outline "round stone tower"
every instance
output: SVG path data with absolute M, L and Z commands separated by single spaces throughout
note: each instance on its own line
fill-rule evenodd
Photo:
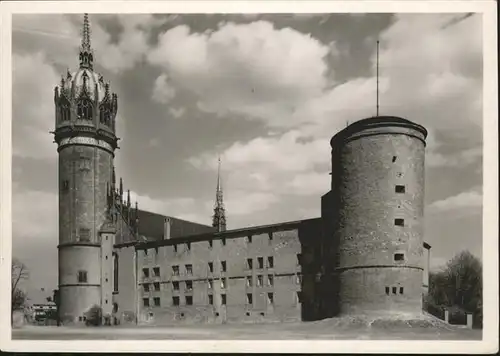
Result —
M 336 255 L 335 270 L 338 280 L 338 310 L 340 315 L 374 313 L 420 314 L 422 309 L 423 235 L 424 195 L 424 167 L 426 128 L 399 117 L 382 116 L 357 121 L 335 135 L 331 140 L 332 154 L 332 194 L 331 223 Z
M 55 88 L 54 98 L 55 104 L 55 124 L 54 139 L 58 146 L 59 160 L 58 170 L 59 186 L 59 243 L 58 247 L 59 271 L 59 293 L 60 297 L 59 314 L 63 322 L 85 322 L 85 311 L 94 305 L 100 306 L 101 300 L 102 265 L 100 236 L 99 231 L 107 217 L 107 192 L 114 184 L 114 152 L 117 147 L 117 138 L 115 134 L 115 120 L 117 109 L 117 96 L 109 92 L 109 84 L 104 82 L 103 77 L 93 71 L 93 53 L 90 43 L 90 31 L 87 13 L 84 18 L 82 41 L 79 53 L 79 69 L 75 72 L 68 71 L 61 79 L 60 85 Z

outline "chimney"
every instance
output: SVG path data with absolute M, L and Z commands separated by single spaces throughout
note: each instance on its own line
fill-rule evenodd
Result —
M 164 240 L 166 240 L 170 239 L 171 235 L 170 237 L 171 226 L 171 222 L 170 218 L 166 217 L 164 220 L 164 237 L 163 235 Z

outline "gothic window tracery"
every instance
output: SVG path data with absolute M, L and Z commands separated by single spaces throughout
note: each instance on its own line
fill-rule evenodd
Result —
M 70 109 L 69 105 L 66 101 L 62 101 L 61 105 L 60 106 L 60 120 L 63 121 L 69 121 L 70 119 Z
M 91 121 L 92 119 L 92 104 L 90 100 L 85 98 L 86 99 L 81 99 L 78 104 L 78 110 L 77 114 L 79 119 L 87 120 Z
M 105 125 L 110 126 L 110 113 L 109 106 L 107 105 L 101 105 L 100 108 L 100 122 Z

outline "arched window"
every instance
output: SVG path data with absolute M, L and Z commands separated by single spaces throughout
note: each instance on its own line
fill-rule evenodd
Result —
M 63 100 L 60 105 L 60 120 L 63 121 L 69 121 L 70 119 L 70 108 L 69 103 Z
M 88 99 L 82 99 L 78 104 L 78 109 L 77 113 L 79 119 L 82 119 L 91 121 L 93 116 L 92 113 L 92 104 L 90 100 Z
M 110 122 L 110 115 L 109 106 L 107 105 L 101 105 L 100 108 L 100 121 L 101 123 L 109 126 Z
M 114 292 L 118 292 L 118 276 L 119 278 L 118 270 L 119 266 L 118 259 L 118 255 L 115 253 L 113 253 L 114 261 L 114 267 L 113 274 L 114 272 L 113 283 L 114 286 L 113 289 Z

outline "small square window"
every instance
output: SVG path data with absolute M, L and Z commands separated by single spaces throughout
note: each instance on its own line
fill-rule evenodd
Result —
M 226 272 L 226 261 L 221 261 L 221 270 L 222 272 Z
M 268 284 L 269 286 L 273 286 L 274 284 L 274 276 L 272 275 L 268 275 Z
M 405 259 L 404 253 L 395 253 L 394 256 L 394 261 L 404 261 Z
M 400 218 L 396 218 L 394 221 L 394 224 L 397 226 L 404 226 L 404 219 Z
M 179 306 L 180 302 L 180 300 L 179 296 L 173 296 L 172 299 L 172 304 L 175 306 Z
M 393 294 L 397 294 L 397 287 L 392 287 L 392 292 Z
M 144 292 L 148 292 L 150 291 L 150 287 L 149 284 L 145 283 L 147 284 L 143 284 L 143 286 Z
M 257 278 L 257 285 L 258 287 L 262 287 L 263 285 L 263 277 L 262 275 L 258 275 Z
M 179 283 L 178 281 L 174 281 L 172 282 L 173 290 L 178 291 L 179 289 Z
M 248 258 L 247 261 L 247 265 L 248 269 L 252 269 L 253 267 L 253 260 L 250 258 Z
M 172 271 L 174 276 L 178 276 L 179 274 L 179 267 L 178 265 L 174 265 L 173 267 L 172 265 Z
M 143 298 L 143 303 L 144 307 L 148 307 L 150 306 L 149 299 L 150 298 Z
M 159 282 L 155 282 L 154 285 L 154 290 L 156 291 L 160 291 L 160 284 Z
M 252 276 L 247 276 L 246 279 L 247 283 L 247 287 L 252 287 Z
M 144 268 L 142 269 L 144 278 L 149 278 L 149 270 L 148 268 Z
M 270 305 L 274 304 L 274 294 L 272 293 L 267 293 L 268 300 L 269 304 L 272 304 Z
M 160 305 L 160 299 L 159 297 L 155 297 L 154 300 L 154 305 L 157 307 L 161 306 Z
M 160 275 L 160 268 L 158 267 L 154 267 L 153 270 L 153 274 L 155 277 L 159 277 Z
M 222 305 L 226 305 L 227 300 L 226 299 L 226 294 L 221 294 L 221 303 Z
M 187 296 L 185 297 L 186 301 L 186 305 L 193 305 L 193 297 L 191 296 Z
M 212 273 L 213 273 L 213 262 L 209 262 L 208 264 L 209 272 Z
M 252 305 L 253 303 L 253 295 L 251 293 L 247 293 L 247 304 Z
M 402 287 L 400 287 L 399 290 L 400 294 L 404 294 L 403 291 L 404 293 L 404 288 Z
M 391 294 L 390 293 L 390 288 L 389 287 L 385 287 L 386 296 L 387 295 Z
M 264 261 L 263 257 L 258 257 L 258 267 L 259 269 L 263 269 L 264 267 Z
M 188 291 L 192 291 L 193 287 L 192 281 L 187 281 L 185 282 L 186 286 L 186 290 Z
M 395 188 L 395 192 L 398 193 L 405 193 L 405 186 L 403 185 L 396 185 Z
M 87 271 L 78 271 L 78 283 L 87 283 Z
M 192 270 L 192 265 L 190 264 L 188 264 L 185 266 L 186 270 L 186 274 L 188 275 L 192 275 L 193 271 Z
M 208 297 L 209 305 L 213 305 L 214 303 L 213 299 L 213 295 L 211 294 L 209 294 Z
M 268 268 L 273 268 L 274 266 L 274 260 L 273 256 L 269 256 L 271 257 L 268 257 Z

